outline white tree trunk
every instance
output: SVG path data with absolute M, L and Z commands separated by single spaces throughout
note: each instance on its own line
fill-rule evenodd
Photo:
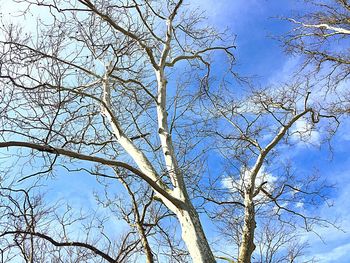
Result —
M 216 262 L 203 230 L 199 217 L 188 196 L 182 172 L 178 165 L 174 149 L 167 119 L 168 115 L 166 108 L 167 92 L 167 81 L 164 69 L 165 62 L 170 49 L 170 43 L 172 35 L 172 21 L 168 20 L 168 26 L 167 37 L 161 57 L 159 68 L 155 72 L 157 78 L 158 90 L 157 112 L 159 132 L 159 136 L 161 143 L 164 158 L 168 173 L 174 188 L 173 193 L 175 197 L 183 202 L 183 207 L 177 207 L 172 211 L 176 214 L 181 226 L 182 232 L 182 238 L 186 245 L 192 259 L 194 263 L 212 263 Z M 167 207 L 171 209 L 171 205 Z
M 174 187 L 174 191 L 167 191 L 171 196 L 183 204 L 181 206 L 177 206 L 160 193 L 158 196 L 167 207 L 176 214 L 181 226 L 183 239 L 193 260 L 194 263 L 214 263 L 215 259 L 209 245 L 203 230 L 199 217 L 188 196 L 183 177 L 177 163 L 174 150 L 172 144 L 171 136 L 168 130 L 167 117 L 167 113 L 165 108 L 166 94 L 166 79 L 161 73 L 158 77 L 160 92 L 158 110 L 159 128 L 160 130 L 159 135 L 162 143 L 162 147 L 169 175 Z M 149 176 L 152 179 L 159 182 L 162 187 L 161 181 L 157 176 L 157 174 L 152 165 L 147 158 L 127 137 L 123 132 L 118 122 L 113 116 L 112 110 L 108 111 L 107 108 L 103 108 L 103 113 L 109 120 L 113 130 L 119 142 L 125 150 L 133 159 L 142 172 Z M 106 79 L 104 85 L 104 101 L 107 107 L 111 108 L 110 99 L 110 88 Z
M 251 191 L 248 190 L 245 194 L 245 208 L 244 223 L 242 237 L 242 241 L 240 245 L 238 263 L 250 263 L 251 261 L 252 253 L 254 252 L 256 245 L 255 247 L 254 240 L 254 234 L 256 226 L 255 217 L 255 208 Z
M 205 235 L 197 213 L 193 206 L 190 203 L 186 205 L 186 209 L 179 209 L 175 212 L 180 223 L 182 231 L 182 238 L 186 245 L 192 259 L 194 263 L 214 263 L 216 262 Z

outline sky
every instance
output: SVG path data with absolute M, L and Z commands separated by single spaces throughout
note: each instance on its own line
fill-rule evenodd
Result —
M 196 0 L 192 3 L 205 9 L 210 21 L 220 28 L 227 27 L 236 34 L 236 42 L 237 62 L 240 72 L 256 76 L 258 81 L 263 85 L 272 83 L 288 81 L 289 77 L 295 72 L 299 57 L 290 57 L 285 54 L 280 44 L 275 38 L 291 29 L 289 24 L 278 19 L 278 17 L 291 16 L 303 10 L 302 1 L 254 0 L 236 0 L 208 1 Z M 324 178 L 335 184 L 336 188 L 332 195 L 334 204 L 330 209 L 325 203 L 320 210 L 321 216 L 330 219 L 337 218 L 341 231 L 334 228 L 317 228 L 316 231 L 322 239 L 312 233 L 305 234 L 305 239 L 307 239 L 310 246 L 302 260 L 310 259 L 314 257 L 323 263 L 329 263 L 333 262 L 344 263 L 350 262 L 350 222 L 349 218 L 350 212 L 350 138 L 349 134 L 350 128 L 350 120 L 344 120 L 332 141 L 333 151 L 332 157 L 327 147 L 316 147 L 303 143 L 298 143 L 288 157 L 292 156 L 298 169 L 308 169 L 317 168 Z M 310 140 L 317 145 L 321 136 L 316 132 L 312 132 Z M 303 124 L 301 120 L 295 127 L 302 129 Z
M 220 28 L 229 28 L 236 36 L 236 50 L 237 70 L 240 74 L 254 76 L 258 83 L 265 85 L 287 80 L 294 72 L 298 61 L 298 57 L 290 57 L 285 54 L 279 42 L 273 39 L 290 30 L 290 25 L 277 17 L 290 16 L 303 9 L 302 1 L 292 0 L 192 0 L 188 3 L 192 6 L 198 6 L 205 11 L 208 17 L 208 23 L 213 24 Z M 336 190 L 331 193 L 334 203 L 333 207 L 329 208 L 324 204 L 320 209 L 321 215 L 327 219 L 339 218 L 338 222 L 343 232 L 333 228 L 320 228 L 316 230 L 323 239 L 311 233 L 303 235 L 310 245 L 303 259 L 307 260 L 313 257 L 319 259 L 321 263 L 332 262 L 345 263 L 350 262 L 350 222 L 347 217 L 350 213 L 350 156 L 349 152 L 350 146 L 350 120 L 344 120 L 332 141 L 333 151 L 332 156 L 326 147 L 318 147 L 320 137 L 316 132 L 310 135 L 310 139 L 316 147 L 306 143 L 297 144 L 291 154 L 297 168 L 306 169 L 316 168 L 321 172 L 322 176 L 337 186 Z M 89 202 L 93 203 L 91 193 L 94 188 L 94 178 L 87 175 L 82 175 L 74 177 L 63 172 L 61 176 L 50 182 L 52 199 L 59 198 L 73 199 L 75 204 L 85 204 Z M 302 129 L 304 124 L 301 120 L 295 127 Z M 1 4 L 5 0 L 0 0 Z M 84 176 L 83 181 L 80 176 Z

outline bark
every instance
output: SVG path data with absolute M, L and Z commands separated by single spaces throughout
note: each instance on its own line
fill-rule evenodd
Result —
M 135 217 L 136 223 L 135 221 L 136 226 L 140 239 L 146 258 L 146 263 L 154 263 L 154 259 L 153 255 L 152 250 L 148 241 L 146 232 L 144 228 L 144 219 L 140 214 L 139 208 L 138 205 L 138 201 L 135 197 L 134 193 L 133 192 L 125 180 L 121 177 L 119 179 L 124 186 L 128 192 L 132 201 L 133 211 Z M 145 213 L 146 205 L 142 213 L 144 214 Z
M 157 173 L 147 158 L 127 137 L 123 132 L 111 109 L 110 98 L 110 90 L 107 78 L 104 82 L 104 100 L 106 107 L 102 108 L 104 114 L 109 120 L 115 135 L 119 142 L 134 160 L 138 166 L 140 170 L 153 180 L 157 181 L 160 187 L 164 187 L 164 190 L 174 199 L 178 200 L 178 202 L 173 202 L 159 192 L 157 192 L 159 197 L 168 208 L 176 214 L 181 225 L 183 239 L 193 260 L 194 263 L 211 263 L 216 261 L 211 250 L 203 230 L 199 217 L 188 196 L 185 184 L 175 156 L 175 152 L 172 143 L 171 135 L 168 129 L 166 106 L 166 79 L 163 70 L 157 71 L 158 86 L 159 90 L 157 110 L 158 115 L 159 135 L 161 140 L 163 152 L 168 172 L 174 188 L 173 190 L 167 189 L 161 182 Z
M 298 120 L 309 112 L 313 115 L 312 109 L 305 107 L 304 111 L 296 115 L 289 121 L 283 126 L 282 126 L 277 134 L 264 149 L 262 149 L 258 157 L 254 166 L 251 171 L 250 180 L 250 184 L 245 191 L 244 200 L 245 209 L 244 214 L 244 221 L 242 237 L 242 241 L 240 245 L 239 252 L 238 263 L 250 263 L 252 255 L 256 247 L 254 243 L 254 237 L 256 225 L 255 216 L 255 207 L 253 198 L 258 194 L 261 189 L 262 185 L 255 189 L 256 178 L 258 173 L 262 166 L 265 159 L 268 154 L 282 139 L 290 127 Z M 305 103 L 306 104 L 308 98 L 307 96 Z
M 167 81 L 162 67 L 160 65 L 160 69 L 156 71 L 158 86 L 158 102 L 157 109 L 159 132 L 164 158 L 168 173 L 174 188 L 173 194 L 180 200 L 182 200 L 184 204 L 180 209 L 178 208 L 173 211 L 177 216 L 181 226 L 183 239 L 194 263 L 209 263 L 216 262 L 205 235 L 197 212 L 193 206 L 188 196 L 182 173 L 177 161 L 167 120 L 166 101 L 166 91 Z
M 167 119 L 168 115 L 166 108 L 167 92 L 167 80 L 165 70 L 166 61 L 171 48 L 171 41 L 173 33 L 172 21 L 182 1 L 179 1 L 178 4 L 172 14 L 167 21 L 167 30 L 166 39 L 158 66 L 155 70 L 157 81 L 158 92 L 157 97 L 157 116 L 158 120 L 159 136 L 165 162 L 169 176 L 173 185 L 173 190 L 172 194 L 184 203 L 181 207 L 177 207 L 172 211 L 176 214 L 181 226 L 183 240 L 185 243 L 192 259 L 194 263 L 212 263 L 216 262 L 204 232 L 197 212 L 189 199 L 182 172 L 178 164 Z
M 251 261 L 252 253 L 254 252 L 256 245 L 255 247 L 254 240 L 254 234 L 256 226 L 255 217 L 255 208 L 253 200 L 253 195 L 252 195 L 249 190 L 245 195 L 245 210 L 244 223 L 242 237 L 242 241 L 240 245 L 239 252 L 238 263 L 250 263 Z
M 182 231 L 182 236 L 194 263 L 210 263 L 216 262 L 205 235 L 197 212 L 193 206 L 188 196 L 182 172 L 178 165 L 176 156 L 172 141 L 167 118 L 168 114 L 166 110 L 167 90 L 167 80 L 165 72 L 166 63 L 171 47 L 171 42 L 173 35 L 173 28 L 172 23 L 176 15 L 178 10 L 182 4 L 183 0 L 179 0 L 170 16 L 167 18 L 167 28 L 166 37 L 161 55 L 158 64 L 148 46 L 145 45 L 138 37 L 115 24 L 109 17 L 104 15 L 97 10 L 90 1 L 84 2 L 87 6 L 111 25 L 118 31 L 131 38 L 137 41 L 141 47 L 145 49 L 153 66 L 157 80 L 158 91 L 157 98 L 157 112 L 159 135 L 162 150 L 168 175 L 172 183 L 172 190 L 164 185 L 158 175 L 151 163 L 142 151 L 138 149 L 122 130 L 120 125 L 113 112 L 111 102 L 111 92 L 108 81 L 110 73 L 108 69 L 103 80 L 104 89 L 102 111 L 109 121 L 112 127 L 114 133 L 120 144 L 124 149 L 133 159 L 141 171 L 151 179 L 157 183 L 157 187 L 161 188 L 164 191 L 156 191 L 156 194 L 168 208 L 176 214 L 180 223 Z M 174 199 L 179 202 L 174 202 Z
M 179 209 L 176 213 L 181 226 L 182 232 L 182 238 L 186 245 L 192 259 L 194 263 L 214 263 L 216 262 L 205 235 L 198 215 L 196 211 L 192 205 L 188 203 L 185 209 Z
M 137 223 L 137 227 L 140 237 L 140 241 L 141 239 L 142 246 L 144 250 L 146 258 L 146 263 L 154 263 L 154 260 L 152 251 L 148 241 L 147 238 L 145 231 L 142 225 L 138 222 Z

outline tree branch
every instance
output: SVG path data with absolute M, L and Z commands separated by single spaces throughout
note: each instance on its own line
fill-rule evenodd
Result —
M 126 169 L 131 172 L 138 176 L 149 184 L 154 190 L 167 199 L 176 206 L 180 207 L 183 205 L 181 201 L 175 198 L 169 193 L 169 189 L 165 189 L 163 183 L 161 187 L 158 182 L 153 180 L 148 176 L 141 171 L 130 165 L 126 163 L 103 158 L 79 153 L 60 148 L 53 147 L 48 145 L 41 145 L 33 143 L 17 141 L 11 141 L 7 142 L 0 142 L 0 148 L 17 147 L 21 147 L 28 148 L 36 150 L 53 154 L 62 155 L 72 158 L 82 160 L 93 162 L 115 167 L 120 167 Z

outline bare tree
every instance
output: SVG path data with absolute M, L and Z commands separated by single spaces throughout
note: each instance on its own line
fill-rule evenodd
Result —
M 235 93 L 225 85 L 217 87 L 212 74 L 213 51 L 223 52 L 227 59 L 226 70 L 232 77 L 231 68 L 234 62 L 232 40 L 224 41 L 229 36 L 203 24 L 204 17 L 200 13 L 185 9 L 183 1 L 141 0 L 114 1 L 108 0 L 51 1 L 47 0 L 14 0 L 22 10 L 22 17 L 46 13 L 36 20 L 36 30 L 32 32 L 24 27 L 3 20 L 1 27 L 0 53 L 1 109 L 0 149 L 11 151 L 11 155 L 35 171 L 28 175 L 26 169 L 19 170 L 19 181 L 25 182 L 44 175 L 55 175 L 57 167 L 63 167 L 70 172 L 84 171 L 109 181 L 104 199 L 97 195 L 98 201 L 126 221 L 131 229 L 117 245 L 108 238 L 104 231 L 100 232 L 106 242 L 100 247 L 98 242 L 71 241 L 64 233 L 71 220 L 58 219 L 63 233 L 59 240 L 33 229 L 20 228 L 3 232 L 3 236 L 14 235 L 21 237 L 18 248 L 23 250 L 23 257 L 33 262 L 31 237 L 47 241 L 56 247 L 71 247 L 75 252 L 58 250 L 59 258 L 72 256 L 82 260 L 104 260 L 108 262 L 126 262 L 143 253 L 147 262 L 161 261 L 160 250 L 170 262 L 186 262 L 189 254 L 193 262 L 215 262 L 215 256 L 202 227 L 198 212 L 205 211 L 223 227 L 233 229 L 231 235 L 238 247 L 237 257 L 231 256 L 233 262 L 250 263 L 256 247 L 256 225 L 270 217 L 276 218 L 285 225 L 302 226 L 311 231 L 314 223 L 330 223 L 313 214 L 306 214 L 294 205 L 302 199 L 304 204 L 317 205 L 325 201 L 324 184 L 312 175 L 302 182 L 298 181 L 285 168 L 278 175 L 278 179 L 270 180 L 265 170 L 283 166 L 279 156 L 281 145 L 289 147 L 295 138 L 306 141 L 310 134 L 327 122 L 331 123 L 330 136 L 335 130 L 339 120 L 315 99 L 309 85 L 299 84 L 263 89 L 250 89 Z M 206 176 L 201 158 L 209 150 L 220 151 L 225 162 L 225 177 L 202 178 Z M 329 57 L 305 51 L 303 46 L 293 43 L 304 36 L 300 34 L 289 42 L 290 46 L 320 62 Z M 111 188 L 118 179 L 124 189 L 124 197 L 111 197 Z M 182 240 L 174 232 L 174 217 L 180 223 Z M 329 59 L 336 69 L 348 67 L 345 63 Z M 271 262 L 277 250 L 271 247 L 265 255 Z M 302 23 L 302 28 L 320 31 L 324 28 Z M 277 244 L 280 249 L 289 237 L 287 232 Z M 301 120 L 307 125 L 304 130 L 294 129 Z M 300 253 L 297 247 L 290 257 L 291 263 Z M 272 247 L 275 241 L 266 236 L 262 235 Z M 338 74 L 336 80 L 345 79 L 347 74 Z M 182 250 L 182 241 L 189 252 Z M 98 224 L 103 230 L 103 218 Z M 128 197 L 130 204 L 123 204 Z M 87 233 L 94 228 L 86 227 Z M 335 30 L 333 25 L 326 30 Z M 326 38 L 333 36 L 315 36 Z
M 32 195 L 31 191 L 35 191 L 34 186 L 30 189 L 20 189 L 12 188 L 1 188 L 1 213 L 6 219 L 1 222 L 1 235 L 2 262 L 7 262 L 21 258 L 26 262 L 44 262 L 50 260 L 54 260 L 54 262 L 65 262 L 69 261 L 80 262 L 101 262 L 103 259 L 106 262 L 116 262 L 110 250 L 105 247 L 99 250 L 100 240 L 95 239 L 94 243 L 87 239 L 83 240 L 74 241 L 70 238 L 69 227 L 77 222 L 84 221 L 85 217 L 81 214 L 77 217 L 73 215 L 72 211 L 68 208 L 61 216 L 57 213 L 57 206 L 46 208 L 43 204 L 43 200 L 41 195 Z M 85 230 L 86 237 L 95 229 L 89 225 Z M 60 225 L 62 229 L 57 236 L 51 228 L 55 229 Z M 123 253 L 121 249 L 118 256 Z
M 287 19 L 292 22 L 295 26 L 291 32 L 284 39 L 286 50 L 295 54 L 302 54 L 304 57 L 303 68 L 309 68 L 313 65 L 314 72 L 319 73 L 327 80 L 328 88 L 333 89 L 342 81 L 348 79 L 350 71 L 349 66 L 350 63 L 349 50 L 345 48 L 338 48 L 345 46 L 350 36 L 350 26 L 349 22 L 350 14 L 350 3 L 346 0 L 334 0 L 330 1 L 308 1 L 309 7 L 305 13 L 293 18 Z
M 309 87 L 301 84 L 294 84 L 285 86 L 262 89 L 256 89 L 246 95 L 240 94 L 241 99 L 237 99 L 237 95 L 226 92 L 224 88 L 215 93 L 208 92 L 200 111 L 208 116 L 207 121 L 202 129 L 210 138 L 215 138 L 215 147 L 225 159 L 224 172 L 217 177 L 212 177 L 209 186 L 198 189 L 199 195 L 204 201 L 214 204 L 216 208 L 208 212 L 221 226 L 223 235 L 238 245 L 238 256 L 230 257 L 239 262 L 250 262 L 256 248 L 255 241 L 255 231 L 258 224 L 274 218 L 283 225 L 291 227 L 302 227 L 308 231 L 312 231 L 314 224 L 332 224 L 332 222 L 323 219 L 311 212 L 307 213 L 302 207 L 307 206 L 315 208 L 320 204 L 329 202 L 325 194 L 330 186 L 315 174 L 301 177 L 295 177 L 288 159 L 283 159 L 283 146 L 289 150 L 302 141 L 319 144 L 329 139 L 333 134 L 339 123 L 338 119 L 324 111 L 318 102 L 312 99 L 312 94 L 308 91 Z M 316 132 L 317 126 L 320 133 L 327 125 L 329 133 L 324 133 L 318 142 L 313 142 L 310 136 Z M 271 255 L 264 255 L 271 259 Z
M 182 244 L 174 245 L 176 238 L 173 234 L 173 230 L 167 229 L 165 232 L 164 228 L 168 223 L 163 222 L 175 218 L 175 215 L 165 208 L 163 204 L 157 201 L 154 197 L 154 193 L 149 186 L 145 186 L 140 179 L 132 175 L 124 174 L 121 170 L 116 170 L 116 176 L 126 190 L 124 194 L 116 194 L 113 190 L 115 183 L 108 178 L 104 183 L 99 180 L 104 186 L 104 196 L 98 193 L 94 194 L 99 205 L 108 208 L 112 214 L 118 216 L 130 226 L 138 236 L 138 238 L 133 238 L 137 241 L 137 245 L 141 244 L 142 249 L 146 262 L 162 262 L 166 257 L 168 261 L 176 260 L 183 263 L 188 256 L 188 252 L 184 249 Z M 169 256 L 165 253 L 159 252 L 169 250 Z M 99 176 L 106 178 L 106 175 L 99 174 Z M 134 253 L 135 251 L 130 251 Z
M 232 43 L 223 46 L 222 35 L 209 27 L 201 27 L 202 15 L 182 9 L 183 1 L 92 1 L 88 0 L 66 1 L 28 1 L 15 1 L 24 5 L 23 16 L 30 14 L 35 9 L 46 13 L 48 17 L 37 20 L 37 32 L 28 32 L 16 25 L 4 22 L 1 29 L 4 37 L 1 41 L 1 81 L 5 91 L 1 97 L 2 126 L 0 148 L 18 147 L 30 149 L 23 154 L 30 154 L 31 163 L 43 160 L 45 169 L 31 176 L 52 172 L 56 164 L 68 158 L 85 161 L 120 169 L 137 175 L 153 189 L 156 198 L 175 214 L 181 225 L 183 239 L 194 262 L 216 262 L 202 228 L 197 212 L 193 206 L 185 184 L 186 170 L 182 169 L 178 159 L 179 150 L 186 144 L 177 135 L 174 126 L 180 124 L 189 105 L 179 104 L 177 90 L 181 90 L 181 84 L 172 79 L 172 72 L 179 72 L 177 65 L 187 65 L 198 74 L 209 66 L 208 56 L 214 51 L 223 51 L 232 60 Z
M 299 240 L 302 238 L 297 232 L 296 233 L 294 228 L 289 228 L 286 226 L 282 226 L 277 223 L 271 220 L 266 222 L 257 235 L 257 249 L 258 255 L 255 256 L 253 262 L 264 262 L 268 263 L 279 262 L 298 262 L 300 257 L 302 257 L 308 245 Z M 313 262 L 312 260 L 308 261 L 302 261 L 305 262 Z
M 284 39 L 286 50 L 294 54 L 303 55 L 302 65 L 301 69 L 315 75 L 318 81 L 317 88 L 325 86 L 326 88 L 325 94 L 332 93 L 330 94 L 338 99 L 328 104 L 328 111 L 338 114 L 343 114 L 348 115 L 350 107 L 349 102 L 350 95 L 346 87 L 349 80 L 350 64 L 349 49 L 346 48 L 350 33 L 350 26 L 349 22 L 350 14 L 350 5 L 348 1 L 344 0 L 333 0 L 331 1 L 311 1 L 311 7 L 308 12 L 298 17 L 287 19 L 295 25 L 292 31 Z

